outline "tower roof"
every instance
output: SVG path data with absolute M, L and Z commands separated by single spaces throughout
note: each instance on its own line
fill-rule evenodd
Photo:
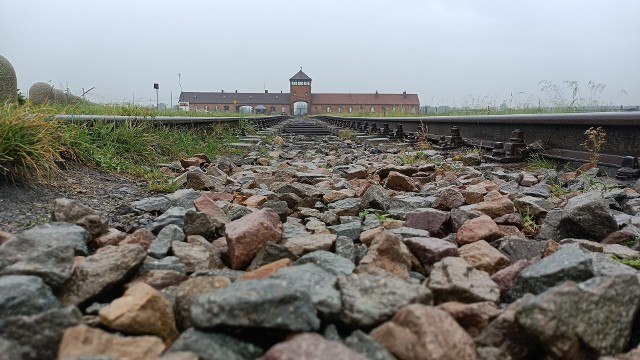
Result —
M 290 81 L 311 81 L 312 79 L 302 71 L 302 69 L 292 77 L 291 76 Z

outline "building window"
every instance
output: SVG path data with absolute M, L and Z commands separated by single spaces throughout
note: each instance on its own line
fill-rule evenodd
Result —
M 270 107 L 270 111 L 273 112 L 277 111 L 276 110 L 276 108 L 274 107 Z
M 285 107 L 281 107 L 281 112 L 285 112 Z
M 392 111 L 396 111 L 396 107 L 394 107 L 396 106 L 392 107 Z
M 296 94 L 294 91 L 293 95 L 295 96 Z
M 219 111 L 219 107 L 217 104 L 215 107 L 215 111 L 218 112 Z
M 309 95 L 307 94 L 309 93 L 305 92 L 305 97 Z
M 229 106 L 224 106 L 224 111 L 227 112 L 229 111 Z
M 375 112 L 375 108 L 373 106 L 370 108 L 370 112 L 373 113 Z
M 352 113 L 353 108 L 351 107 L 349 107 L 349 113 Z
M 416 112 L 416 108 L 414 107 L 412 107 L 412 113 L 415 113 Z
M 342 108 L 340 107 L 338 107 L 337 110 L 338 113 L 341 113 L 342 112 Z
M 207 105 L 205 105 L 205 112 L 208 112 L 209 108 L 209 106 Z
M 327 107 L 326 110 L 327 113 L 330 113 L 331 111 L 331 107 Z

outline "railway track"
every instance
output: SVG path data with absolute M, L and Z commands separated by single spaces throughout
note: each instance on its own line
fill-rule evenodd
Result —
M 530 150 L 537 151 L 542 155 L 550 158 L 581 162 L 588 162 L 591 155 L 582 144 L 584 140 L 584 132 L 591 127 L 602 127 L 606 133 L 606 143 L 601 150 L 600 165 L 618 168 L 618 176 L 622 178 L 634 178 L 640 176 L 638 161 L 640 154 L 640 111 L 627 112 L 497 115 L 469 116 L 389 117 L 359 117 L 315 116 L 307 118 L 294 118 L 284 115 L 243 118 L 254 124 L 261 134 L 327 136 L 348 129 L 361 141 L 379 142 L 388 141 L 404 144 L 410 144 L 417 141 L 418 133 L 427 134 L 427 138 L 438 148 L 449 149 L 465 146 L 483 147 L 487 153 L 495 154 L 495 160 L 503 162 L 521 161 L 527 156 Z M 222 124 L 235 127 L 241 122 L 239 117 L 144 117 L 77 115 L 60 115 L 56 118 L 72 121 L 87 121 L 95 119 L 106 121 L 145 121 L 167 126 Z

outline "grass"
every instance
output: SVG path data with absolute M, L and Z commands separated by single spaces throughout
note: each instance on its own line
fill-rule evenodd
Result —
M 420 151 L 416 151 L 418 152 L 401 155 L 398 158 L 398 159 L 402 165 L 407 165 L 411 166 L 416 164 L 422 162 L 429 160 L 429 155 L 424 152 Z
M 348 129 L 344 129 L 339 131 L 339 138 L 344 141 L 345 140 L 354 140 L 356 139 L 356 135 L 353 131 Z
M 638 270 L 640 270 L 640 259 L 635 259 L 633 260 L 629 259 L 625 259 L 619 258 L 615 256 L 610 257 L 614 260 L 619 262 L 625 265 L 629 266 Z
M 0 108 L 0 176 L 13 177 L 25 179 L 43 179 L 58 169 L 53 161 L 60 159 L 61 152 L 66 157 L 110 172 L 122 174 L 145 180 L 150 190 L 162 192 L 174 192 L 178 185 L 171 182 L 169 177 L 160 172 L 157 164 L 170 162 L 199 153 L 204 153 L 211 157 L 229 151 L 225 144 L 233 141 L 234 137 L 229 129 L 218 126 L 179 129 L 175 128 L 155 126 L 150 123 L 114 122 L 95 121 L 79 123 L 72 123 L 53 120 L 52 114 L 56 113 L 55 108 L 45 107 L 11 106 Z
M 553 170 L 557 168 L 557 163 L 552 160 L 544 158 L 541 154 L 533 154 L 528 160 L 526 165 L 526 169 L 531 171 L 540 170 Z
M 219 117 L 240 116 L 244 115 L 240 113 L 220 112 L 184 111 L 169 109 L 156 111 L 155 109 L 141 106 L 127 105 L 108 105 L 84 103 L 77 103 L 66 106 L 55 104 L 48 105 L 54 113 L 58 114 L 81 115 L 103 115 L 126 116 L 139 116 L 144 117 L 167 116 L 211 117 Z

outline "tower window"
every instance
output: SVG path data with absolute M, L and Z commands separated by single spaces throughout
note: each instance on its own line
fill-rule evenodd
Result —
M 373 106 L 370 108 L 370 112 L 374 113 L 375 112 L 375 108 Z

